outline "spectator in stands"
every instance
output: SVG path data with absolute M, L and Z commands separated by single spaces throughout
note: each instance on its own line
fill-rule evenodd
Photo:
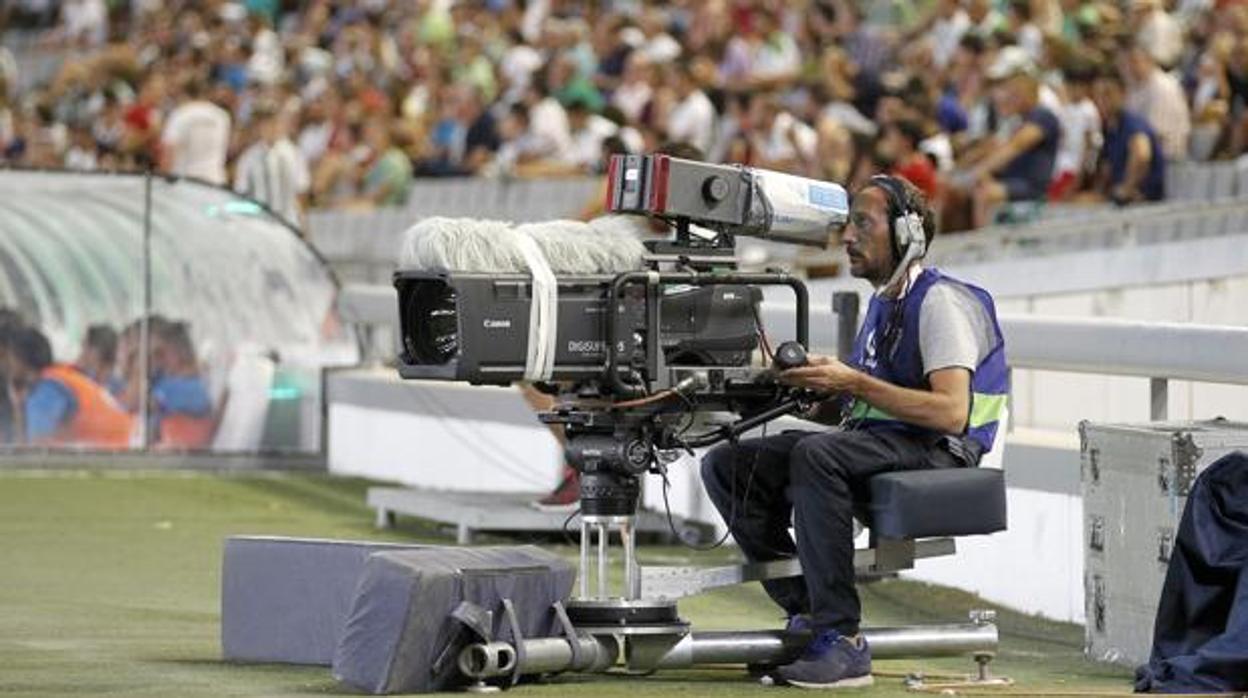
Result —
M 794 83 L 799 76 L 801 65 L 801 52 L 793 36 L 781 27 L 775 12 L 761 7 L 755 16 L 757 42 L 753 47 L 746 85 L 752 89 L 762 89 L 773 90 L 787 87 Z
M 1092 62 L 1070 66 L 1065 72 L 1065 93 L 1060 116 L 1062 127 L 1062 136 L 1055 164 L 1055 172 L 1048 191 L 1050 201 L 1061 201 L 1070 199 L 1082 186 L 1085 177 L 1095 171 L 1096 157 L 1099 153 L 1101 141 L 1101 117 L 1092 99 L 1092 84 L 1097 72 Z
M 122 386 L 117 371 L 118 348 L 119 338 L 118 333 L 109 325 L 97 324 L 87 328 L 79 355 L 73 366 L 92 381 L 103 386 L 115 395 L 119 393 Z
M 64 0 L 60 5 L 61 24 L 57 32 L 56 40 L 75 46 L 87 48 L 100 46 L 107 40 L 109 28 L 109 13 L 105 0 Z
M 364 124 L 362 139 L 368 150 L 368 158 L 362 171 L 360 201 L 369 206 L 397 205 L 405 202 L 411 187 L 413 170 L 411 160 L 394 142 L 393 125 L 386 120 L 376 117 Z
M 942 71 L 948 66 L 962 38 L 970 28 L 971 24 L 969 17 L 958 0 L 936 0 L 931 16 L 916 28 L 917 32 L 924 34 L 930 45 L 932 61 L 935 68 Z
M 566 109 L 551 92 L 548 70 L 543 70 L 536 75 L 523 101 L 528 110 L 528 120 L 526 131 L 531 137 L 531 160 L 551 160 L 556 162 L 565 163 L 569 161 L 572 144 L 571 130 Z
M 716 111 L 710 99 L 697 83 L 691 68 L 683 65 L 672 66 L 670 73 L 672 89 L 678 101 L 667 117 L 666 130 L 667 139 L 675 141 L 686 142 L 698 148 L 703 152 L 709 152 L 715 135 Z
M 1146 51 L 1156 64 L 1164 70 L 1170 70 L 1176 66 L 1183 50 L 1183 29 L 1179 22 L 1165 10 L 1161 0 L 1130 0 L 1130 26 L 1132 34 L 1140 47 Z
M 1006 7 L 1006 28 L 1014 37 L 1018 46 L 1024 50 L 1033 62 L 1039 63 L 1042 57 L 1043 47 L 1043 33 L 1033 20 L 1032 11 L 1032 0 L 1010 0 Z
M 969 197 L 972 229 L 992 223 L 992 215 L 999 205 L 1009 202 L 1044 202 L 1053 172 L 1061 131 L 1057 117 L 1040 103 L 1038 80 L 1025 56 L 1013 51 L 1002 51 L 988 77 L 996 82 L 998 110 L 1002 116 L 1019 118 L 1021 124 L 1007 137 L 984 148 L 973 161 L 961 163 L 963 170 L 955 175 L 951 184 L 961 197 Z M 945 213 L 959 214 L 956 210 Z M 966 199 L 954 197 L 958 202 Z
M 288 116 L 272 101 L 258 101 L 252 108 L 255 139 L 237 160 L 234 183 L 234 190 L 264 203 L 274 212 L 296 226 L 302 228 L 302 206 L 311 184 L 311 177 L 307 164 L 299 150 L 288 137 Z
M 1164 195 L 1165 173 L 1165 160 L 1158 137 L 1146 120 L 1125 107 L 1126 96 L 1123 81 L 1116 71 L 1107 70 L 1095 81 L 1094 98 L 1103 120 L 1104 132 L 1100 171 L 1098 175 L 1096 191 L 1119 206 L 1142 201 L 1158 201 Z
M 59 446 L 80 446 L 115 449 L 126 448 L 130 442 L 132 422 L 130 417 L 105 388 L 72 367 L 54 362 L 50 345 L 41 331 L 30 327 L 22 327 L 12 334 L 6 354 L 11 393 L 21 408 L 18 419 L 25 443 L 32 445 Z
M 159 164 L 159 156 L 161 149 L 161 108 L 167 97 L 167 80 L 164 74 L 158 71 L 150 75 L 143 81 L 136 99 L 123 109 L 123 120 L 124 128 L 119 155 L 124 166 L 129 165 L 136 168 L 144 168 Z
M 570 156 L 566 162 L 570 172 L 580 174 L 590 174 L 603 171 L 602 162 L 602 147 L 605 140 L 616 135 L 619 129 L 613 122 L 593 112 L 589 104 L 580 98 L 568 105 L 567 112 L 572 135 L 572 146 L 569 152 Z
M 985 41 L 990 39 L 1005 27 L 1006 21 L 1003 15 L 994 8 L 994 3 L 990 0 L 968 0 L 966 5 L 968 16 L 971 21 L 970 33 Z
M 162 169 L 176 175 L 198 178 L 214 184 L 222 185 L 226 183 L 226 163 L 231 131 L 231 118 L 228 112 L 206 98 L 206 87 L 201 78 L 192 78 L 185 87 L 186 100 L 171 112 L 162 132 Z
M 748 113 L 748 135 L 751 140 L 750 147 L 756 158 L 751 164 L 764 168 L 784 171 L 803 172 L 815 158 L 818 138 L 817 133 L 811 126 L 796 117 L 790 110 L 783 108 L 776 94 L 770 91 L 753 94 Z
M 610 103 L 622 111 L 632 123 L 641 120 L 642 111 L 649 103 L 653 95 L 650 59 L 640 51 L 633 51 L 625 62 L 624 71 L 618 88 L 613 92 Z
M 1195 84 L 1192 90 L 1192 106 L 1191 115 L 1193 124 L 1190 145 L 1192 159 L 1202 161 L 1210 159 L 1222 143 L 1227 132 L 1231 114 L 1231 96 L 1226 64 L 1231 54 L 1234 39 L 1227 33 L 1216 38 L 1198 58 L 1194 78 Z
M 543 141 L 530 130 L 530 111 L 523 103 L 514 103 L 509 109 L 500 123 L 500 134 L 501 144 L 493 160 L 487 168 L 487 172 L 496 175 L 514 173 L 518 167 L 539 159 L 546 153 Z
M 460 164 L 461 172 L 468 174 L 478 173 L 493 157 L 501 145 L 496 116 L 486 105 L 480 90 L 468 87 L 461 96 L 460 110 L 463 121 L 467 126 L 464 141 L 463 156 Z
M 919 122 L 909 119 L 902 119 L 884 127 L 879 145 L 881 154 L 885 160 L 891 162 L 890 173 L 904 178 L 919 189 L 930 202 L 939 194 L 939 185 L 935 165 L 929 157 L 919 150 L 920 143 L 924 140 L 926 135 L 922 126 Z
M 1126 47 L 1120 58 L 1120 68 L 1128 88 L 1126 105 L 1129 110 L 1145 118 L 1161 140 L 1163 154 L 1168 161 L 1176 162 L 1188 159 L 1188 140 L 1190 132 L 1190 115 L 1184 91 L 1176 78 L 1163 70 L 1146 47 L 1137 41 L 1131 41 Z

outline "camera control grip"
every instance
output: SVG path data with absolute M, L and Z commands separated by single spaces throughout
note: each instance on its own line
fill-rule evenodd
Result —
M 774 354 L 773 365 L 778 370 L 786 370 L 806 365 L 808 361 L 806 349 L 802 344 L 796 341 L 788 341 L 779 345 Z

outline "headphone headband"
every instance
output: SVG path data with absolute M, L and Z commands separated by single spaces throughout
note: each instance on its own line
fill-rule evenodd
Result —
M 908 212 L 905 202 L 904 188 L 900 185 L 894 177 L 884 174 L 877 174 L 870 178 L 869 183 L 880 188 L 885 192 L 889 213 L 890 220 L 894 220 Z
M 899 262 L 907 257 L 912 259 L 922 257 L 926 251 L 926 237 L 922 224 L 922 217 L 919 212 L 909 205 L 905 187 L 899 179 L 893 176 L 881 174 L 871 177 L 868 185 L 874 185 L 884 191 L 888 208 L 892 246 L 895 257 Z

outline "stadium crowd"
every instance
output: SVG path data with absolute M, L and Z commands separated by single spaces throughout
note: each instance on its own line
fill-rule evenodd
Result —
M 940 0 L 888 2 L 888 20 L 872 16 L 875 6 L 847 0 L 675 0 L 667 3 L 492 0 L 247 0 L 243 2 L 164 0 L 17 0 L 0 11 L 8 27 L 40 32 L 39 45 L 73 49 L 54 81 L 21 94 L 0 89 L 0 154 L 5 162 L 42 167 L 163 169 L 237 187 L 294 219 L 303 207 L 363 207 L 401 203 L 422 175 L 549 176 L 601 172 L 607 153 L 650 151 L 665 142 L 686 142 L 713 159 L 783 170 L 854 186 L 875 172 L 889 171 L 910 179 L 938 204 L 944 230 L 970 229 L 1044 201 L 1111 201 L 1121 204 L 1163 198 L 1167 162 L 1239 157 L 1248 135 L 1248 4 L 1234 0 Z

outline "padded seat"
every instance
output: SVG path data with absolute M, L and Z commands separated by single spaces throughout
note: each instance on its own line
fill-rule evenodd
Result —
M 867 507 L 868 521 L 864 522 L 871 528 L 873 538 L 906 539 L 984 534 L 1006 529 L 1006 492 L 1003 470 L 981 467 L 976 468 L 946 468 L 885 473 L 870 478 L 871 500 Z

